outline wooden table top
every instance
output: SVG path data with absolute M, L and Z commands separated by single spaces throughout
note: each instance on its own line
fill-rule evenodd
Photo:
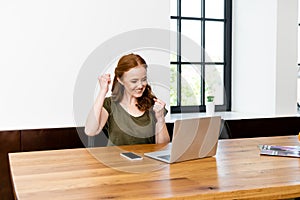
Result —
M 263 156 L 259 154 L 258 144 L 299 145 L 297 136 L 284 136 L 282 137 L 274 137 L 239 139 L 219 140 L 217 155 L 214 157 L 195 160 L 172 164 L 167 164 L 145 157 L 140 161 L 130 161 L 120 156 L 120 152 L 130 150 L 142 155 L 145 152 L 161 149 L 163 145 L 136 145 L 132 146 L 73 149 L 46 151 L 10 153 L 9 156 L 12 178 L 17 199 L 22 200 L 41 200 L 50 199 L 58 200 L 65 199 L 79 200 L 98 199 L 161 199 L 166 198 L 207 199 L 276 199 L 300 197 L 300 158 L 269 156 Z

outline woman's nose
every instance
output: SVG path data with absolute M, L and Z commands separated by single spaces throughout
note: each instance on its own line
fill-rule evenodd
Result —
M 138 84 L 139 89 L 140 88 L 144 87 L 145 84 L 144 81 L 139 81 Z
M 138 85 L 139 89 L 141 87 L 143 87 L 143 82 L 139 82 Z

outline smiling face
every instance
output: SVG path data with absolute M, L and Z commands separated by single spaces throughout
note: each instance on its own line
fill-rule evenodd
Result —
M 136 98 L 141 97 L 147 85 L 147 71 L 144 65 L 139 65 L 135 67 L 124 73 L 122 77 L 119 79 L 118 80 L 124 87 L 124 91 L 126 95 L 132 96 Z

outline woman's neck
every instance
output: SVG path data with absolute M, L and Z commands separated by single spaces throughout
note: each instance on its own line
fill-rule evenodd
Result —
M 137 102 L 137 99 L 135 97 L 127 95 L 125 92 L 122 99 L 120 102 L 122 104 L 128 106 L 135 106 Z
M 138 100 L 134 97 L 129 97 L 125 95 L 124 95 L 121 101 L 120 100 L 120 105 L 131 115 L 136 117 L 137 116 L 141 116 L 144 112 L 139 110 L 137 106 L 136 107 L 137 101 Z

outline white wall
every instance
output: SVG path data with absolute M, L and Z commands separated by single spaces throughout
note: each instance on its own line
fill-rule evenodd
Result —
M 297 26 L 298 0 L 292 0 L 287 1 L 281 0 L 235 0 L 233 3 L 233 49 L 232 96 L 232 110 L 238 112 L 253 113 L 271 115 L 291 115 L 296 114 L 297 84 Z
M 296 0 L 289 1 L 279 0 L 277 10 L 278 14 L 277 21 L 277 49 L 276 88 L 276 113 L 283 114 L 292 114 L 297 112 L 297 81 L 298 75 L 297 71 L 298 67 L 298 7 L 298 1 Z
M 0 56 L 0 130 L 6 130 L 55 127 L 65 127 L 81 125 L 75 123 L 73 115 L 73 95 L 76 79 L 84 62 L 97 47 L 118 34 L 141 28 L 158 28 L 169 29 L 169 1 L 151 0 L 112 0 L 108 1 L 100 0 L 25 0 L 1 0 L 0 5 Z M 262 114 L 294 114 L 296 110 L 296 74 L 297 36 L 295 30 L 297 26 L 297 0 L 233 0 L 233 6 L 233 97 L 233 111 Z M 168 65 L 169 61 L 168 54 L 156 55 L 147 50 L 140 53 L 151 63 L 163 65 Z M 154 85 L 155 93 L 168 103 L 168 93 L 158 85 Z M 168 78 L 167 70 L 157 74 L 154 70 L 157 80 Z M 99 71 L 103 70 L 100 65 Z
M 0 130 L 28 129 L 34 128 L 65 127 L 83 125 L 81 121 L 75 124 L 73 113 L 73 93 L 77 76 L 83 64 L 89 55 L 99 46 L 112 37 L 127 31 L 144 28 L 156 28 L 169 29 L 169 1 L 151 0 L 113 0 L 107 1 L 99 0 L 3 0 L 0 3 L 0 53 L 1 57 L 0 62 Z M 161 56 L 161 64 L 169 63 L 169 56 Z M 151 63 L 157 60 L 151 61 L 152 54 L 146 54 L 146 60 Z M 168 74 L 157 74 L 157 79 L 168 77 Z M 103 70 L 104 66 L 99 65 L 99 73 Z M 158 94 L 166 92 L 157 90 Z M 90 77 L 95 79 L 95 87 L 97 82 L 95 77 Z

